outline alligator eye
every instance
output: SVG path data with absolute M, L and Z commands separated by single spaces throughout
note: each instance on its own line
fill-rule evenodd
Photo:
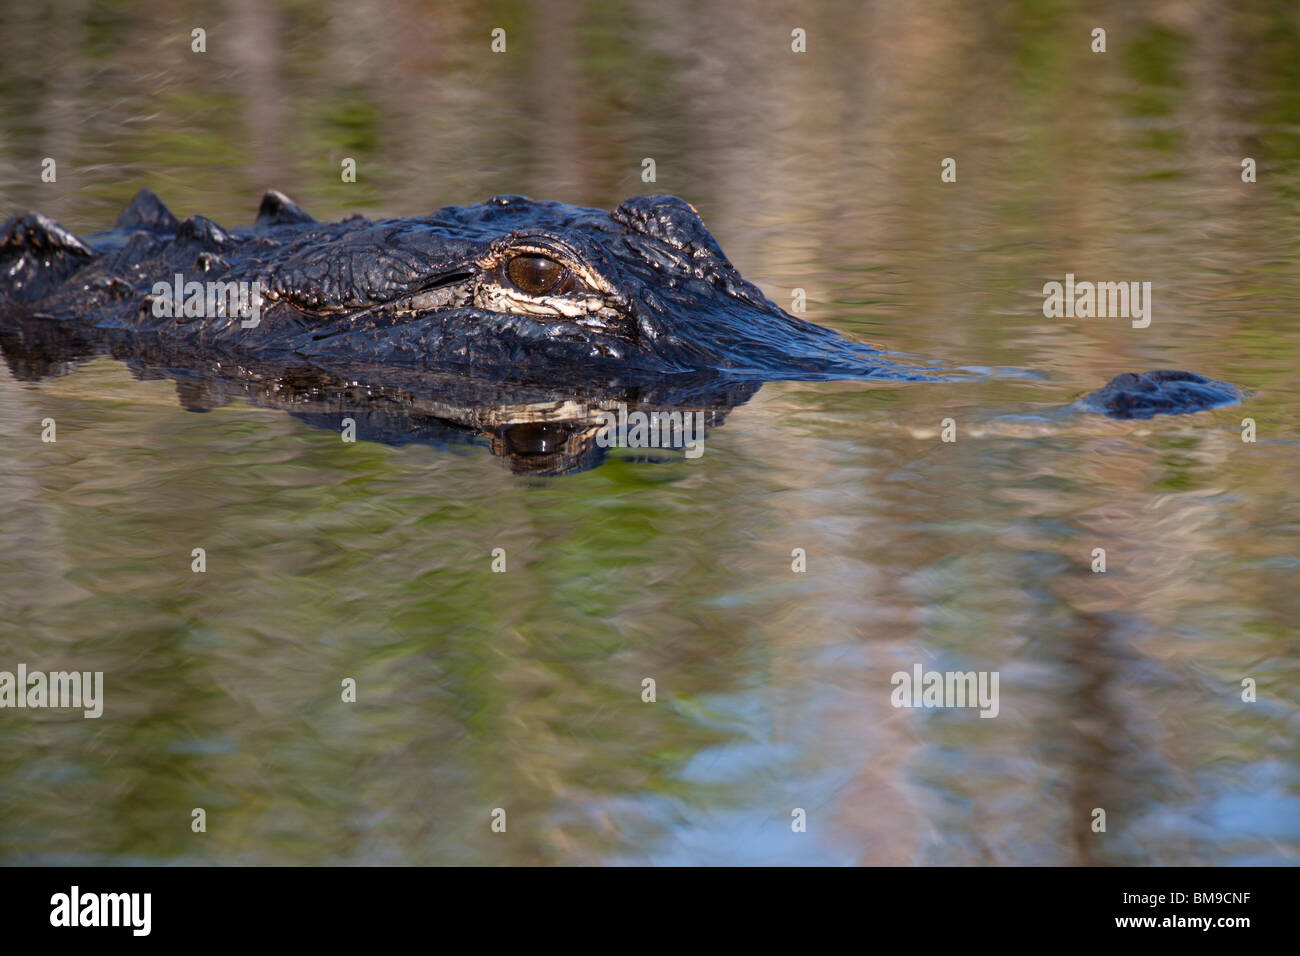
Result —
M 510 260 L 506 267 L 506 273 L 510 281 L 521 291 L 537 296 L 562 294 L 571 291 L 574 286 L 574 278 L 571 272 L 558 262 L 542 256 L 532 255 L 519 255 Z

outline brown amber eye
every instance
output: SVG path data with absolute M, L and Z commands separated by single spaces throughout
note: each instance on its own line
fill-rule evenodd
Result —
M 506 268 L 506 273 L 510 281 L 521 291 L 534 295 L 562 294 L 571 290 L 573 286 L 572 273 L 559 263 L 546 257 L 534 255 L 519 255 L 510 260 Z

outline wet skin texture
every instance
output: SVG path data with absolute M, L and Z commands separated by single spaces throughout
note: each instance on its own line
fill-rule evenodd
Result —
M 80 238 L 37 213 L 16 216 L 0 227 L 0 313 L 10 319 L 62 320 L 167 338 L 190 350 L 251 350 L 264 360 L 278 352 L 293 360 L 352 360 L 471 374 L 503 381 L 558 384 L 615 378 L 624 386 L 706 374 L 737 384 L 789 379 L 932 380 L 943 376 L 891 362 L 881 352 L 785 313 L 735 270 L 690 204 L 672 196 L 634 197 L 610 212 L 504 195 L 470 207 L 447 207 L 427 217 L 318 223 L 279 192 L 266 193 L 254 227 L 229 231 L 198 215 L 179 222 L 152 192 L 142 189 L 112 229 Z M 1198 411 L 1238 400 L 1237 388 L 1186 372 L 1123 373 L 1078 405 L 1119 419 Z M 178 272 L 186 282 L 259 282 L 263 300 L 257 326 L 248 328 L 243 315 L 161 316 L 155 306 L 154 283 L 172 283 Z
M 1235 400 L 1241 396 L 1235 387 L 1194 373 L 1174 370 L 1154 370 L 1142 374 L 1122 373 L 1105 386 L 1086 397 L 1081 404 L 1086 410 L 1097 411 L 1117 419 L 1150 418 L 1157 414 L 1175 414 L 1215 407 Z

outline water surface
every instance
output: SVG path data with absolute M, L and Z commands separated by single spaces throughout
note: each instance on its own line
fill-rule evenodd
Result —
M 1107 13 L 1108 52 L 1089 51 L 1096 15 L 1073 3 L 748 5 L 722 19 L 688 3 L 404 4 L 239 2 L 155 11 L 131 3 L 0 3 L 0 215 L 35 208 L 82 232 L 107 226 L 141 185 L 156 189 L 177 213 L 250 224 L 264 188 L 281 188 L 319 218 L 418 214 L 508 191 L 607 208 L 639 192 L 673 192 L 693 202 L 735 265 L 782 306 L 805 289 L 809 319 L 888 349 L 950 366 L 1033 371 L 944 384 L 767 384 L 710 431 L 702 457 L 617 450 L 596 467 L 568 475 L 524 475 L 487 442 L 341 442 L 337 430 L 251 401 L 206 404 L 107 355 L 35 382 L 0 368 L 0 666 L 104 671 L 105 716 L 4 710 L 0 747 L 0 862 L 533 863 L 1245 864 L 1294 862 L 1300 844 L 1296 681 L 1299 294 L 1300 25 L 1290 4 L 1159 4 Z M 1118 372 L 1186 367 L 1249 389 L 1245 404 L 1194 415 L 1122 423 L 1060 410 Z M 1000 673 L 1000 716 L 891 708 L 891 673 L 924 668 Z M 1043 317 L 1042 285 L 1065 276 L 1154 284 L 1153 323 Z M 508 53 L 489 53 L 494 26 L 507 29 Z M 808 30 L 808 53 L 789 52 L 794 26 Z M 207 29 L 207 54 L 189 51 L 194 26 Z M 939 181 L 942 158 L 957 159 L 957 183 Z M 44 156 L 57 159 L 57 183 L 39 181 Z M 358 160 L 357 183 L 339 181 L 344 157 Z M 208 811 L 207 833 L 190 832 L 193 807 Z M 39 441 L 44 418 L 58 421 L 58 443 Z M 357 703 L 340 702 L 342 679 L 357 680 Z M 808 811 L 808 832 L 790 831 L 794 807 Z M 1242 158 L 1256 159 L 1258 182 L 1241 182 Z M 495 807 L 508 811 L 507 833 L 490 832 Z M 943 418 L 957 422 L 957 443 L 939 441 Z M 1241 442 L 1244 417 L 1256 420 L 1259 442 Z M 1242 679 L 1258 682 L 1258 702 L 1241 701 Z M 507 572 L 491 572 L 492 549 L 506 549 Z

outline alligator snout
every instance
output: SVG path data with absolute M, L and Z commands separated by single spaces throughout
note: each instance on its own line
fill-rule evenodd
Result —
M 1233 385 L 1190 372 L 1178 370 L 1154 370 L 1141 373 L 1120 373 L 1106 385 L 1082 399 L 1080 404 L 1085 410 L 1098 412 L 1117 419 L 1146 419 L 1158 414 L 1177 414 L 1192 413 L 1234 403 L 1243 397 L 1242 391 Z

